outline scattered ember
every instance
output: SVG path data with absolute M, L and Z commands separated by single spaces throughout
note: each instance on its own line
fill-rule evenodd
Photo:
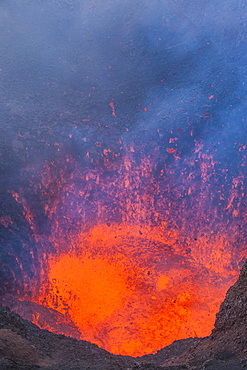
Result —
M 115 108 L 114 102 L 110 102 L 109 105 L 111 107 L 112 111 L 112 116 L 116 117 Z
M 172 153 L 171 154 L 176 152 L 177 150 L 174 148 L 166 148 L 166 150 L 168 153 Z
M 241 175 L 233 179 L 231 191 L 225 192 L 223 183 L 214 183 L 214 188 L 208 184 L 213 184 L 215 162 L 212 155 L 202 153 L 203 143 L 197 141 L 192 159 L 184 159 L 182 172 L 180 159 L 173 163 L 172 167 L 155 168 L 156 156 L 161 156 L 158 148 L 150 156 L 142 154 L 132 145 L 125 149 L 125 154 L 121 157 L 118 152 L 108 149 L 102 149 L 102 165 L 81 168 L 71 156 L 69 161 L 45 163 L 40 178 L 43 197 L 46 201 L 45 212 L 51 225 L 50 233 L 43 238 L 37 233 L 36 240 L 42 245 L 39 249 L 42 270 L 39 282 L 32 287 L 32 301 L 44 305 L 70 317 L 81 333 L 81 339 L 88 340 L 115 354 L 139 356 L 157 351 L 176 340 L 196 336 L 203 337 L 209 335 L 213 327 L 216 314 L 228 288 L 236 281 L 245 252 L 245 246 L 239 243 L 239 230 L 234 223 L 226 224 L 223 213 L 231 213 L 236 221 L 242 217 L 240 204 L 243 196 Z M 24 214 L 36 234 L 35 220 L 22 193 L 12 192 L 12 196 L 23 205 Z M 52 246 L 52 251 L 47 250 L 47 239 Z M 90 154 L 84 157 L 91 163 Z M 222 176 L 228 176 L 226 171 L 222 170 Z M 173 154 L 177 149 L 168 148 Z M 43 327 L 49 327 L 47 320 Z

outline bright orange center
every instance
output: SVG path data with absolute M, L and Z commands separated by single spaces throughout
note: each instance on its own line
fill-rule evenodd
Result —
M 50 293 L 46 300 L 48 306 L 54 308 L 63 313 L 68 312 L 71 318 L 82 334 L 81 338 L 97 344 L 114 354 L 138 356 L 153 352 L 171 343 L 175 340 L 195 336 L 205 336 L 209 335 L 214 323 L 216 313 L 229 285 L 229 281 L 221 279 L 217 273 L 208 269 L 202 272 L 202 266 L 191 257 L 180 251 L 180 255 L 176 255 L 175 244 L 169 248 L 166 243 L 173 240 L 166 239 L 158 229 L 141 228 L 140 225 L 99 225 L 95 227 L 87 234 L 82 234 L 72 243 L 76 248 L 71 248 L 67 254 L 59 253 L 49 261 L 49 271 Z M 234 282 L 235 277 L 229 279 Z

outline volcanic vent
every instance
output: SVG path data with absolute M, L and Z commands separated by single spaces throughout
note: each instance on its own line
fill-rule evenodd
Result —
M 21 206 L 32 235 L 38 246 L 36 261 L 32 262 L 39 270 L 38 278 L 30 280 L 19 294 L 19 300 L 28 300 L 53 309 L 70 318 L 79 331 L 81 338 L 97 344 L 115 354 L 138 356 L 154 352 L 178 339 L 208 336 L 213 326 L 216 313 L 228 287 L 234 283 L 238 274 L 238 269 L 244 257 L 245 249 L 236 239 L 236 224 L 225 227 L 223 215 L 210 217 L 217 214 L 216 200 L 221 197 L 221 184 L 216 184 L 211 192 L 209 184 L 214 173 L 214 163 L 211 156 L 195 153 L 193 162 L 184 163 L 184 177 L 180 176 L 181 183 L 175 187 L 173 182 L 180 167 L 173 164 L 172 168 L 156 168 L 157 154 L 147 156 L 136 151 L 132 147 L 123 149 L 120 155 L 109 150 L 103 152 L 100 164 L 88 158 L 89 167 L 81 167 L 73 157 L 67 156 L 62 164 L 46 161 L 38 174 L 35 169 L 29 168 L 30 187 L 20 193 L 10 191 L 12 196 Z M 240 177 L 235 179 L 226 201 L 225 212 L 236 212 L 231 205 L 232 194 L 236 194 L 242 183 Z M 47 311 L 45 318 L 37 322 L 37 311 L 30 318 L 42 327 L 54 330 Z M 51 227 L 45 234 L 40 233 L 39 223 L 40 213 Z M 32 202 L 36 198 L 35 211 Z M 75 336 L 75 332 L 71 330 L 70 335 Z M 201 176 L 195 178 L 195 172 Z
M 0 5 L 1 50 L 6 51 L 0 55 L 1 96 L 0 176 L 0 246 L 0 276 L 2 301 L 41 327 L 90 341 L 115 354 L 138 356 L 154 352 L 178 339 L 210 335 L 217 312 L 227 290 L 235 282 L 246 255 L 246 85 L 246 27 L 244 2 L 218 1 L 139 1 L 135 0 L 94 2 L 59 0 L 14 0 Z

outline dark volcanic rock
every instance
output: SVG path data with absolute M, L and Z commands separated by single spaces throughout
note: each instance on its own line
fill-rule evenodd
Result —
M 23 337 L 26 337 L 27 331 L 24 320 L 18 315 L 17 315 L 9 310 L 9 308 L 1 308 L 0 311 L 0 329 L 9 329 L 15 332 Z
M 36 303 L 25 300 L 19 300 L 18 298 L 8 294 L 1 298 L 0 299 L 0 303 L 4 306 L 8 307 L 14 312 L 21 316 L 24 319 L 36 323 L 36 325 L 40 327 L 51 331 L 56 334 L 61 334 L 75 338 L 80 339 L 81 335 L 80 331 L 76 327 L 70 318 L 53 309 L 40 305 Z
M 4 357 L 3 357 L 1 358 L 0 359 L 0 369 L 3 370 L 17 370 L 15 369 L 22 370 L 33 370 L 40 369 L 40 366 L 34 365 L 29 365 L 20 363 L 8 358 Z
M 9 329 L 0 329 L 0 352 L 1 356 L 7 357 L 25 364 L 39 364 L 40 362 L 34 346 L 30 344 L 27 340 L 19 335 L 15 332 Z
M 245 358 L 247 355 L 247 261 L 242 269 L 238 280 L 227 292 L 225 300 L 221 305 L 220 310 L 216 317 L 215 327 L 211 335 L 212 341 L 219 341 L 225 350 L 235 353 L 241 358 Z
M 165 369 L 169 369 L 169 366 L 187 365 L 189 369 L 193 370 L 206 369 L 217 370 L 240 369 L 244 369 L 246 365 L 245 360 L 247 357 L 247 274 L 247 260 L 242 268 L 238 280 L 227 292 L 225 300 L 220 306 L 220 310 L 216 317 L 215 327 L 209 337 L 203 339 L 188 351 L 177 358 L 170 359 L 164 362 Z
M 161 365 L 165 362 L 164 361 L 171 358 L 178 357 L 188 350 L 192 347 L 196 347 L 194 346 L 199 343 L 202 339 L 203 338 L 190 338 L 186 339 L 180 340 L 175 341 L 170 345 L 160 350 L 155 354 L 146 355 L 136 359 L 139 361 L 143 364 L 150 364 Z

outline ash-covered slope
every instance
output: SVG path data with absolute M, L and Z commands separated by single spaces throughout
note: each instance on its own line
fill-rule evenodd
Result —
M 224 349 L 227 348 L 241 358 L 247 357 L 247 261 L 242 269 L 238 280 L 228 291 L 225 299 L 221 305 L 220 310 L 216 317 L 215 328 L 212 332 L 210 340 L 219 342 Z
M 3 296 L 5 297 L 0 297 L 0 304 L 5 307 L 7 307 L 13 312 L 19 315 L 24 319 L 35 323 L 39 327 L 51 331 L 56 334 L 60 334 L 78 339 L 81 339 L 81 334 L 74 324 L 68 316 L 64 315 L 57 311 L 36 303 L 26 300 L 21 300 L 17 297 L 11 296 L 9 293 Z
M 156 355 L 152 355 L 136 358 L 113 355 L 95 345 L 61 335 L 57 335 L 40 329 L 35 325 L 25 320 L 5 307 L 0 308 L 0 366 L 1 370 L 21 369 L 25 370 L 40 369 L 61 370 L 84 369 L 130 369 L 161 369 L 174 370 L 178 369 L 199 370 L 240 370 L 247 369 L 247 274 L 247 262 L 242 269 L 238 280 L 234 286 L 230 288 L 217 316 L 214 330 L 209 337 L 202 339 L 198 338 L 178 341 L 160 351 Z

